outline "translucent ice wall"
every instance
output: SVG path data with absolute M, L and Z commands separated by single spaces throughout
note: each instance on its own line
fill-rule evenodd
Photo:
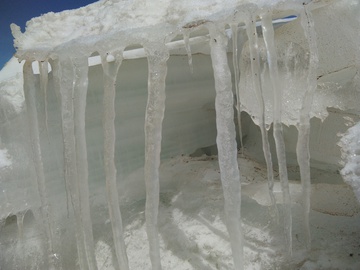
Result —
M 297 145 L 295 151 L 301 172 L 303 207 L 303 223 L 308 249 L 312 243 L 309 223 L 310 191 L 310 118 L 326 119 L 328 107 L 351 111 L 358 115 L 359 91 L 359 3 L 355 1 L 200 1 L 190 4 L 185 1 L 163 1 L 153 2 L 147 1 L 101 1 L 78 10 L 48 14 L 30 21 L 22 34 L 16 25 L 12 26 L 18 58 L 25 61 L 23 72 L 23 88 L 25 95 L 25 113 L 18 117 L 16 110 L 22 109 L 14 106 L 9 109 L 14 123 L 30 127 L 12 138 L 6 134 L 0 134 L 9 142 L 12 152 L 24 153 L 23 160 L 16 160 L 12 168 L 6 150 L 2 148 L 3 161 L 2 182 L 3 186 L 1 217 L 17 214 L 20 228 L 24 214 L 30 209 L 39 222 L 43 240 L 40 247 L 43 257 L 35 262 L 49 269 L 67 269 L 75 260 L 80 269 L 97 269 L 95 251 L 90 186 L 105 186 L 117 267 L 128 270 L 128 261 L 124 242 L 119 194 L 121 183 L 118 178 L 144 165 L 144 180 L 146 188 L 146 226 L 150 249 L 149 255 L 153 269 L 161 269 L 157 219 L 159 204 L 159 166 L 162 158 L 193 151 L 197 148 L 213 144 L 216 138 L 225 204 L 226 225 L 229 235 L 235 269 L 243 269 L 243 239 L 241 221 L 241 182 L 237 159 L 235 112 L 247 111 L 260 128 L 263 154 L 267 163 L 270 198 L 273 198 L 273 163 L 269 140 L 269 130 L 271 126 L 275 143 L 275 150 L 283 197 L 282 219 L 279 226 L 284 228 L 284 246 L 290 258 L 292 249 L 292 218 L 287 167 L 287 153 L 284 126 L 294 125 L 298 131 Z M 179 90 L 175 82 L 166 80 L 172 64 L 171 55 L 186 54 L 194 76 L 192 87 L 184 82 Z M 140 94 L 132 91 L 140 80 L 121 69 L 127 59 L 127 68 L 136 69 L 137 59 L 147 57 L 147 84 L 139 87 L 144 91 Z M 196 70 L 195 60 L 200 57 L 194 53 L 210 54 L 211 62 L 199 66 L 214 74 L 210 80 Z M 14 190 L 7 179 L 30 179 L 34 188 Z M 68 254 L 64 246 L 66 241 L 76 241 L 76 255 Z M 274 20 L 292 15 L 294 20 L 280 27 Z M 63 240 L 61 230 L 69 230 L 74 237 Z M 97 175 L 92 172 L 99 163 L 103 169 Z M 279 218 L 279 213 L 274 203 L 274 218 Z M 33 62 L 38 63 L 39 72 L 34 72 Z M 229 62 L 231 51 L 234 57 L 233 66 Z M 29 141 L 28 149 L 22 145 L 21 141 Z M 122 80 L 127 81 L 129 86 L 122 85 Z M 101 126 L 101 133 L 94 127 Z M 241 131 L 240 116 L 238 127 Z

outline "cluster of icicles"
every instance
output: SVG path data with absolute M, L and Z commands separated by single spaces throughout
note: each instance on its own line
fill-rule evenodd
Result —
M 236 96 L 239 97 L 239 61 L 237 43 L 237 36 L 240 23 L 245 23 L 251 61 L 252 78 L 255 92 L 254 100 L 261 109 L 259 124 L 262 135 L 263 149 L 267 165 L 269 190 L 274 209 L 274 219 L 279 217 L 273 192 L 274 181 L 272 160 L 265 121 L 264 103 L 260 65 L 256 21 L 260 18 L 273 92 L 273 129 L 278 160 L 284 207 L 285 248 L 291 257 L 292 243 L 292 224 L 291 207 L 281 115 L 281 99 L 283 90 L 278 85 L 278 69 L 271 10 L 264 10 L 260 13 L 241 11 L 232 16 L 232 21 L 225 23 L 204 22 L 201 26 L 209 29 L 211 56 L 215 80 L 216 98 L 216 119 L 218 156 L 225 202 L 226 225 L 229 232 L 235 270 L 244 269 L 243 240 L 240 209 L 241 201 L 241 183 L 237 159 L 236 133 L 234 121 L 233 96 L 231 74 L 228 64 L 226 51 L 228 39 L 225 30 L 228 25 L 232 31 Z M 61 112 L 64 154 L 64 166 L 66 189 L 72 205 L 76 222 L 76 235 L 79 269 L 97 269 L 90 212 L 85 121 L 86 100 L 88 84 L 88 57 L 73 57 L 65 53 L 40 61 L 40 90 L 46 94 L 48 79 L 48 62 L 51 66 L 56 86 L 61 99 Z M 169 50 L 162 40 L 143 43 L 148 62 L 148 98 L 145 119 L 145 167 L 146 199 L 146 227 L 149 243 L 152 269 L 157 270 L 161 269 L 160 253 L 157 220 L 159 203 L 159 172 L 162 130 L 165 107 L 165 83 Z M 117 260 L 119 269 L 129 269 L 123 234 L 122 222 L 117 191 L 116 168 L 114 160 L 116 136 L 115 131 L 115 109 L 114 105 L 116 77 L 123 58 L 123 48 L 109 52 L 100 53 L 103 70 L 104 86 L 103 106 L 104 162 L 108 203 Z M 307 5 L 294 5 L 294 12 L 299 16 L 309 46 L 310 60 L 306 93 L 303 100 L 298 131 L 297 155 L 300 168 L 303 191 L 304 223 L 306 242 L 309 249 L 311 240 L 309 226 L 310 194 L 309 141 L 311 99 L 316 86 L 317 53 L 316 40 L 311 14 Z M 42 206 L 41 211 L 46 233 L 50 269 L 61 269 L 54 249 L 51 211 L 48 201 L 40 143 L 35 95 L 37 91 L 31 61 L 27 60 L 24 66 L 24 88 L 31 133 L 33 157 L 37 175 L 38 190 Z M 191 63 L 191 56 L 188 31 L 184 35 L 185 47 L 189 54 L 189 63 Z M 240 121 L 240 106 L 241 100 L 237 98 L 237 109 Z M 109 54 L 113 56 L 109 62 Z

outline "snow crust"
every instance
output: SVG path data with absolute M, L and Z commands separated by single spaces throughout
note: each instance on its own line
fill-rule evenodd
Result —
M 339 143 L 342 149 L 342 154 L 344 167 L 341 171 L 342 176 L 343 174 L 344 179 L 353 189 L 357 198 L 360 203 L 360 122 L 348 129 L 348 130 L 342 137 Z
M 241 0 L 205 0 L 191 1 L 183 0 L 179 1 L 165 0 L 154 1 L 124 0 L 103 0 L 75 10 L 70 10 L 57 13 L 50 12 L 40 17 L 34 18 L 27 22 L 26 27 L 26 31 L 22 34 L 17 26 L 13 25 L 12 27 L 15 38 L 15 46 L 18 50 L 22 50 L 38 48 L 52 48 L 78 38 L 102 35 L 111 32 L 141 28 L 167 23 L 180 27 L 184 26 L 187 23 L 203 19 L 226 8 L 230 9 L 237 5 L 250 3 L 254 3 L 260 6 L 269 5 L 274 5 L 283 1 L 277 0 L 268 1 L 262 0 L 251 1 Z

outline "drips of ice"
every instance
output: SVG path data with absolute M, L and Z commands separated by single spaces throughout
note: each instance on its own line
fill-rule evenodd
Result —
M 311 12 L 305 5 L 300 17 L 302 26 L 309 45 L 310 58 L 307 78 L 306 83 L 307 90 L 305 92 L 302 103 L 302 107 L 300 111 L 300 119 L 298 127 L 298 140 L 296 150 L 298 162 L 300 169 L 302 188 L 302 194 L 304 213 L 304 219 L 303 223 L 305 234 L 305 242 L 308 249 L 311 247 L 311 238 L 309 220 L 310 209 L 311 187 L 310 164 L 309 142 L 310 138 L 310 114 L 312 105 L 313 95 L 317 87 L 317 83 L 316 72 L 318 68 L 318 53 L 315 30 Z
M 88 70 L 87 57 L 84 57 L 73 60 L 66 56 L 56 61 L 53 70 L 57 69 L 60 75 L 61 74 L 58 87 L 61 98 L 61 111 L 64 151 L 64 163 L 65 177 L 67 193 L 70 194 L 71 202 L 74 210 L 77 246 L 80 269 L 97 269 L 92 232 L 92 224 L 90 215 L 87 158 L 85 131 L 85 116 L 86 98 L 88 79 L 87 74 Z
M 242 151 L 242 155 L 243 153 L 243 137 L 241 121 L 241 106 L 239 84 L 239 80 L 240 75 L 239 66 L 238 44 L 238 25 L 236 24 L 232 24 L 231 26 L 232 38 L 233 59 L 234 77 L 235 88 L 236 98 L 236 104 L 237 116 L 239 135 L 240 143 Z
M 163 0 L 159 3 L 135 1 L 102 1 L 79 10 L 55 14 L 48 14 L 39 19 L 33 19 L 28 25 L 27 31 L 23 34 L 13 26 L 19 58 L 42 60 L 44 55 L 54 55 L 56 60 L 48 60 L 54 64 L 53 75 L 58 84 L 56 91 L 60 92 L 64 150 L 66 190 L 70 197 L 75 215 L 79 264 L 81 269 L 96 269 L 89 203 L 87 154 L 85 132 L 85 115 L 87 80 L 87 56 L 65 56 L 66 46 L 71 46 L 77 54 L 86 50 L 90 54 L 102 46 L 119 49 L 124 42 L 128 45 L 139 43 L 146 44 L 145 50 L 140 49 L 130 57 L 137 57 L 147 55 L 149 67 L 148 88 L 148 100 L 145 125 L 146 140 L 145 163 L 145 181 L 147 188 L 146 215 L 151 261 L 154 269 L 161 269 L 157 221 L 159 198 L 159 172 L 162 125 L 164 114 L 166 63 L 171 45 L 165 46 L 168 36 L 182 33 L 183 23 L 189 23 L 193 28 L 198 26 L 188 22 L 199 22 L 210 24 L 210 43 L 215 81 L 219 157 L 225 201 L 225 209 L 235 268 L 243 269 L 243 255 L 240 210 L 240 180 L 236 160 L 235 127 L 233 122 L 233 101 L 230 73 L 226 56 L 226 36 L 222 27 L 226 19 L 233 30 L 233 52 L 239 126 L 241 109 L 249 111 L 260 128 L 262 135 L 263 150 L 267 165 L 270 197 L 274 206 L 272 163 L 267 131 L 273 121 L 285 206 L 285 226 L 288 249 L 291 253 L 291 223 L 290 200 L 288 192 L 284 142 L 282 135 L 282 124 L 297 124 L 300 120 L 298 147 L 298 155 L 304 187 L 304 219 L 309 244 L 310 235 L 308 228 L 309 190 L 310 180 L 307 148 L 309 131 L 310 105 L 308 93 L 303 99 L 303 89 L 313 90 L 316 86 L 315 37 L 309 12 L 300 16 L 303 22 L 305 35 L 309 41 L 310 53 L 310 66 L 305 50 L 298 44 L 290 42 L 274 45 L 274 33 L 270 13 L 262 15 L 263 40 L 257 38 L 256 21 L 259 6 L 280 7 L 284 1 L 257 1 L 251 17 L 246 22 L 250 55 L 242 54 L 240 88 L 237 48 L 237 27 L 241 22 L 233 20 L 233 9 L 222 19 L 221 14 L 212 15 L 226 6 L 241 5 L 243 1 L 198 1 L 193 4 L 183 1 L 174 2 Z M 109 207 L 117 258 L 124 269 L 128 268 L 122 233 L 121 220 L 116 184 L 116 170 L 114 162 L 115 135 L 114 128 L 114 84 L 121 56 L 105 59 L 104 55 L 102 60 L 105 76 L 104 91 L 104 155 Z M 38 174 L 44 171 L 41 164 L 41 151 L 36 128 L 32 133 L 37 159 L 35 166 Z M 40 64 L 40 86 L 46 97 L 47 71 L 45 65 Z M 28 101 L 32 126 L 38 126 L 34 101 L 30 95 Z M 192 66 L 189 38 L 185 33 L 184 40 L 191 70 Z M 148 44 L 151 35 L 160 28 L 158 43 Z M 77 44 L 71 43 L 73 39 L 88 45 L 85 49 Z M 46 196 L 45 184 L 39 190 L 40 196 Z M 170 23 L 169 31 L 157 23 Z M 53 31 L 60 23 L 65 31 Z M 26 85 L 33 84 L 33 78 L 27 77 Z M 23 75 L 30 74 L 29 63 Z M 143 26 L 150 26 L 155 29 L 146 28 L 143 33 Z M 257 103 L 252 100 L 255 92 Z M 42 200 L 42 207 L 48 204 Z M 209 23 L 208 15 L 214 23 Z M 306 88 L 302 82 L 305 77 Z M 208 41 L 206 36 L 201 42 Z M 303 6 L 299 3 L 293 6 Z M 348 168 L 346 172 L 353 172 Z
M 106 185 L 108 205 L 109 209 L 116 255 L 120 269 L 129 269 L 128 262 L 124 240 L 123 233 L 122 219 L 120 210 L 116 179 L 117 172 L 114 159 L 115 155 L 115 143 L 116 139 L 115 128 L 115 96 L 116 92 L 115 90 L 117 73 L 122 61 L 122 52 L 120 51 L 114 53 L 116 58 L 110 63 L 108 63 L 108 56 L 102 56 L 102 62 L 104 73 L 104 91 L 103 108 L 104 144 L 104 164 L 106 180 Z
M 286 246 L 286 250 L 291 256 L 292 252 L 292 225 L 291 204 L 286 161 L 285 146 L 282 127 L 281 116 L 282 90 L 279 83 L 279 81 L 277 54 L 274 42 L 274 32 L 271 14 L 267 13 L 262 16 L 261 20 L 264 39 L 267 52 L 267 56 L 270 79 L 272 85 L 274 105 L 273 114 L 273 130 L 276 148 L 276 152 L 278 161 L 279 171 L 283 197 L 284 207 L 284 225 Z
M 45 227 L 46 237 L 47 253 L 49 257 L 54 253 L 53 250 L 54 245 L 53 242 L 53 230 L 51 220 L 51 211 L 49 208 L 48 195 L 46 186 L 45 181 L 44 168 L 40 143 L 39 130 L 39 126 L 37 113 L 36 106 L 36 91 L 35 80 L 34 76 L 32 72 L 31 61 L 26 61 L 24 65 L 24 89 L 26 104 L 30 135 L 32 149 L 32 161 L 33 159 L 36 175 L 36 181 L 41 204 L 40 213 L 43 225 Z M 49 261 L 49 269 L 53 269 L 52 261 Z
M 189 41 L 189 33 L 185 32 L 187 33 L 184 33 L 184 39 L 185 47 L 188 57 L 188 61 L 191 73 L 193 73 L 193 71 L 192 56 L 191 49 Z
M 269 192 L 271 202 L 274 207 L 275 215 L 278 220 L 278 211 L 273 190 L 274 185 L 273 166 L 267 129 L 266 130 L 265 111 L 264 90 L 262 84 L 260 73 L 260 56 L 258 46 L 258 39 L 255 21 L 255 16 L 251 16 L 248 20 L 246 26 L 246 30 L 249 41 L 250 60 L 251 70 L 251 75 L 253 87 L 258 103 L 259 112 L 258 119 L 258 124 L 260 128 L 261 132 L 262 140 L 262 146 L 265 159 L 267 167 L 267 172 Z M 243 75 L 245 72 L 245 66 L 241 65 Z M 244 79 L 241 78 L 242 87 Z
M 145 208 L 146 224 L 146 228 L 149 241 L 149 248 L 150 258 L 153 270 L 160 270 L 161 268 L 158 229 L 159 186 L 159 173 L 162 131 L 162 122 L 164 117 L 165 105 L 165 81 L 167 73 L 167 61 L 169 57 L 168 51 L 164 44 L 159 43 L 147 44 L 145 48 L 148 60 L 148 96 L 145 119 L 145 163 L 144 167 L 146 190 L 146 204 Z
M 95 259 L 95 254 L 93 238 L 92 225 L 90 213 L 88 177 L 88 169 L 87 152 L 85 130 L 85 120 L 86 100 L 88 84 L 88 57 L 84 57 L 73 60 L 74 75 L 75 75 L 73 94 L 74 118 L 76 155 L 77 175 L 75 180 L 78 186 L 80 206 L 79 208 L 80 212 L 79 212 L 82 224 L 82 231 L 84 239 L 84 243 L 89 269 L 97 269 L 97 265 Z
M 227 228 L 229 233 L 234 263 L 234 268 L 240 270 L 244 268 L 243 242 L 242 227 L 240 211 L 241 203 L 241 191 L 240 178 L 237 160 L 237 151 L 235 137 L 236 136 L 234 123 L 233 98 L 231 75 L 227 60 L 226 54 L 227 38 L 225 34 L 225 29 L 215 25 L 209 25 L 211 56 L 214 73 L 216 96 L 215 102 L 216 114 L 217 138 L 216 137 L 218 151 L 219 161 L 224 198 L 226 220 Z

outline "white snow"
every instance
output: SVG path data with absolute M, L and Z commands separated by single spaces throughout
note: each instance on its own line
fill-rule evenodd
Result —
M 263 269 L 276 268 L 323 269 L 330 258 L 338 265 L 357 270 L 359 264 L 348 257 L 360 256 L 353 235 L 358 236 L 359 206 L 344 186 L 338 185 L 311 184 L 310 165 L 310 118 L 315 116 L 323 120 L 328 114 L 327 106 L 354 111 L 354 118 L 359 118 L 358 106 L 360 98 L 357 79 L 360 68 L 358 46 L 359 37 L 352 33 L 360 27 L 360 20 L 342 19 L 344 15 L 354 16 L 353 10 L 360 10 L 360 4 L 355 1 L 308 0 L 304 2 L 289 0 L 258 1 L 228 0 L 175 1 L 170 0 L 150 1 L 103 0 L 76 10 L 45 14 L 28 22 L 25 33 L 12 24 L 18 60 L 27 60 L 17 65 L 13 58 L 0 73 L 1 120 L 7 131 L 0 134 L 6 141 L 0 153 L 0 168 L 17 168 L 13 170 L 1 170 L 1 182 L 7 185 L 1 198 L 5 205 L 0 216 L 16 216 L 19 236 L 14 243 L 20 246 L 26 234 L 26 213 L 30 208 L 43 234 L 35 240 L 44 244 L 34 263 L 50 269 L 78 266 L 82 269 L 122 268 L 127 269 L 159 269 Z M 242 140 L 241 110 L 248 112 L 261 131 L 261 140 L 267 171 L 261 165 L 244 157 L 238 160 L 234 119 L 234 105 L 238 110 L 238 129 Z M 345 164 L 342 173 L 359 198 L 357 146 L 360 132 L 357 124 L 346 133 L 341 142 Z M 295 125 L 299 130 L 296 150 L 302 180 L 302 196 L 298 182 L 289 182 L 289 152 L 285 125 Z M 184 54 L 188 62 L 195 86 L 181 82 L 181 90 L 173 80 L 177 75 L 167 78 L 168 67 L 173 59 L 178 63 Z M 187 153 L 214 142 L 216 125 L 218 157 L 178 158 L 167 160 L 161 170 L 161 158 Z M 12 202 L 28 178 L 32 179 L 38 196 L 24 196 L 32 200 Z M 213 93 L 197 84 L 202 80 L 209 81 L 208 75 L 197 75 L 196 59 L 201 59 L 202 67 L 214 71 L 210 80 Z M 125 64 L 141 63 L 138 69 L 147 71 L 147 92 L 136 86 L 144 81 L 133 67 L 131 72 L 119 66 Z M 325 21 L 330 19 L 332 24 L 339 17 L 345 32 L 329 34 Z M 272 20 L 294 14 L 299 18 L 276 30 Z M 342 44 L 347 50 L 342 59 L 329 62 L 329 54 Z M 17 259 L 25 266 L 27 255 L 20 259 L 16 251 L 10 258 L 0 259 L 9 268 Z M 328 251 L 322 248 L 335 239 L 346 245 L 346 259 L 335 244 Z M 273 168 L 271 139 L 275 140 L 276 158 L 279 169 L 275 174 Z M 176 89 L 177 99 L 164 100 L 169 87 Z M 228 56 L 232 51 L 235 76 L 233 81 Z M 28 119 L 29 136 L 22 134 L 24 119 Z M 341 232 L 330 238 L 336 231 L 336 226 L 352 232 L 345 236 Z M 338 199 L 337 204 L 326 203 L 328 193 Z M 195 122 L 202 118 L 203 134 Z M 237 53 L 238 42 L 243 48 L 240 59 Z M 29 155 L 20 145 L 28 145 L 31 150 Z M 339 207 L 341 202 L 351 205 L 351 209 Z M 66 237 L 69 250 L 65 250 L 62 237 Z M 219 166 L 214 168 L 211 160 L 218 159 Z M 169 130 L 166 118 L 174 119 Z M 17 162 L 13 165 L 7 149 Z M 177 123 L 184 120 L 188 123 L 180 127 Z M 23 87 L 26 100 L 26 112 L 24 108 Z M 273 125 L 273 137 L 267 132 Z M 330 220 L 336 225 L 335 229 L 328 225 Z M 64 178 L 64 188 L 57 184 Z M 130 85 L 117 86 L 126 80 Z M 278 217 L 284 218 L 284 223 L 278 223 Z M 144 56 L 149 68 L 144 68 Z M 238 100 L 234 104 L 234 89 Z M 126 209 L 120 212 L 119 203 Z M 5 253 L 12 254 L 11 246 Z M 10 124 L 16 121 L 20 128 Z M 210 56 L 197 56 L 205 52 Z M 121 106 L 116 105 L 120 96 Z
M 4 149 L 0 149 L 0 169 L 3 169 L 11 166 L 12 164 L 11 157 L 8 153 L 8 151 L 5 147 Z
M 342 155 L 344 164 L 344 168 L 341 171 L 342 176 L 343 174 L 344 179 L 353 189 L 357 198 L 360 203 L 360 122 L 348 129 L 348 131 L 344 134 L 339 143 L 342 149 Z
M 147 27 L 162 23 L 170 23 L 181 27 L 187 23 L 199 20 L 207 17 L 221 10 L 225 7 L 229 8 L 247 2 L 243 0 L 228 0 L 224 1 L 220 0 L 180 1 L 163 0 L 157 1 L 141 1 L 137 0 L 133 1 L 122 0 L 118 1 L 101 0 L 97 2 L 75 10 L 69 10 L 57 13 L 50 12 L 40 17 L 34 18 L 27 23 L 25 33 L 21 33 L 19 27 L 14 25 L 12 27 L 15 40 L 15 45 L 20 51 L 29 49 L 40 48 L 40 49 L 53 48 L 69 41 L 83 37 L 88 37 L 100 35 L 111 32 Z M 277 0 L 269 2 L 269 1 L 262 0 L 260 1 L 253 1 L 260 6 L 267 4 L 272 5 L 282 1 Z

